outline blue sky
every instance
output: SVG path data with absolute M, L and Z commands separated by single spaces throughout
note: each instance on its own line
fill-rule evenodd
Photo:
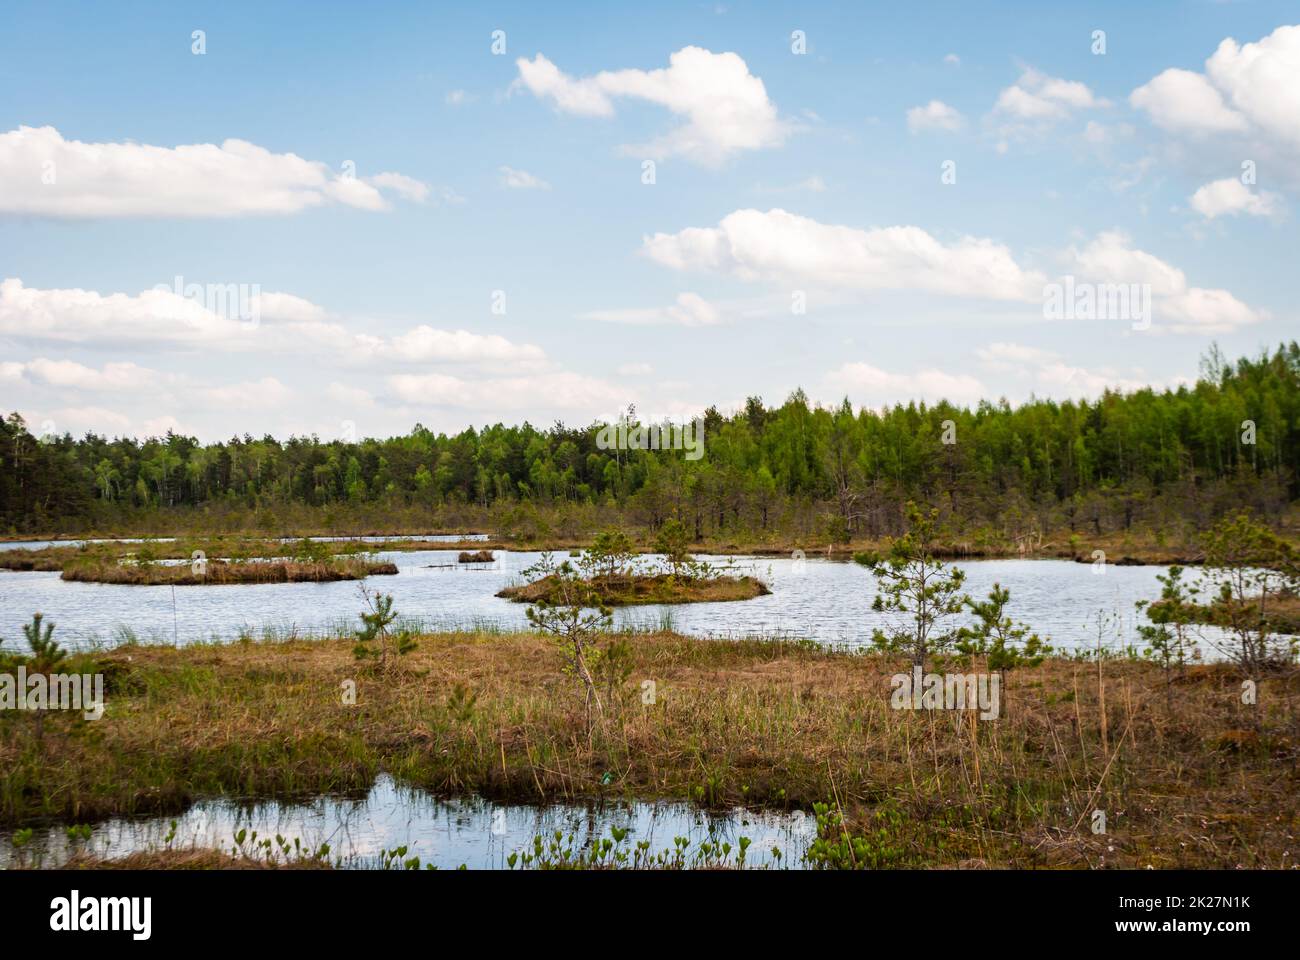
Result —
M 776 403 L 800 385 L 817 401 L 877 405 L 912 399 L 1096 395 L 1104 386 L 1170 385 L 1195 376 L 1198 356 L 1215 340 L 1230 356 L 1294 337 L 1300 145 L 1300 26 L 1296 4 L 1193 2 L 1133 4 L 1040 3 L 563 5 L 131 4 L 6 3 L 0 11 L 0 347 L 0 405 L 47 429 L 128 433 L 377 435 L 505 421 L 585 423 L 634 401 L 640 411 L 685 417 L 713 402 L 726 410 L 754 393 Z M 1124 317 L 1045 318 L 1044 288 L 1068 275 L 1092 284 L 1143 283 L 1153 290 L 1150 330 Z M 157 293 L 175 279 L 260 293 L 255 324 L 222 315 L 210 296 Z

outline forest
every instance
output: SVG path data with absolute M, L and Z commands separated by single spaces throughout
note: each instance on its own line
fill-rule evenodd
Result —
M 878 409 L 815 406 L 800 389 L 774 407 L 755 396 L 730 416 L 711 408 L 703 414 L 704 457 L 689 461 L 680 450 L 599 449 L 600 425 L 494 425 L 446 436 L 417 425 L 405 436 L 350 442 L 246 435 L 210 445 L 177 433 L 143 439 L 97 435 L 36 437 L 16 412 L 0 424 L 0 531 L 10 536 L 115 531 L 164 533 L 230 528 L 291 533 L 416 531 L 475 526 L 513 537 L 584 536 L 600 525 L 619 523 L 651 531 L 675 517 L 697 540 L 813 536 L 833 542 L 898 535 L 905 527 L 904 505 L 909 499 L 936 507 L 950 531 L 1014 540 L 1059 530 L 1093 537 L 1139 529 L 1174 542 L 1188 538 L 1231 510 L 1245 508 L 1278 526 L 1300 492 L 1300 348 L 1295 341 L 1233 363 L 1214 347 L 1204 355 L 1196 384 L 1161 391 L 1107 392 L 1093 400 L 984 401 L 974 408 L 916 402 Z

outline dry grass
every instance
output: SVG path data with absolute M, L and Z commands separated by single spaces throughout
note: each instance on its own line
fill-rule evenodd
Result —
M 395 672 L 366 672 L 353 660 L 350 640 L 171 648 L 126 647 L 104 656 L 108 710 L 97 723 L 66 715 L 50 716 L 42 742 L 35 741 L 27 716 L 0 713 L 0 821 L 15 825 L 49 816 L 88 820 L 119 814 L 176 812 L 200 796 L 297 797 L 324 791 L 364 790 L 381 770 L 439 794 L 475 792 L 498 801 L 688 798 L 704 804 L 807 808 L 830 799 L 843 808 L 852 829 L 874 836 L 880 866 L 949 866 L 976 859 L 991 866 L 1282 867 L 1297 858 L 1297 719 L 1300 685 L 1294 673 L 1261 680 L 1257 708 L 1241 705 L 1239 680 L 1224 666 L 1194 667 L 1176 684 L 1168 707 L 1163 673 L 1147 663 L 1111 662 L 1098 666 L 1058 660 L 1008 676 L 1000 721 L 979 723 L 960 713 L 896 711 L 889 708 L 890 675 L 903 667 L 876 657 L 825 652 L 789 642 L 699 640 L 667 633 L 624 636 L 631 666 L 621 695 L 609 696 L 608 727 L 587 741 L 578 693 L 553 647 L 540 635 L 426 635 Z M 1108 833 L 1090 831 L 1092 809 L 1106 810 Z M 356 682 L 356 705 L 345 705 L 341 693 L 345 680 Z M 645 679 L 655 683 L 655 703 L 640 701 Z
M 194 848 L 186 849 L 137 852 L 114 858 L 101 857 L 86 853 L 79 853 L 61 865 L 60 869 L 71 870 L 203 870 L 332 869 L 328 862 L 304 858 L 286 861 L 261 859 L 247 856 L 238 856 L 218 850 Z
M 62 580 L 127 585 L 215 585 L 299 582 L 325 582 L 357 580 L 376 575 L 397 575 L 398 567 L 390 562 L 374 562 L 351 558 L 336 558 L 322 562 L 276 561 L 258 562 L 231 562 L 220 560 L 207 561 L 198 571 L 193 564 L 124 564 L 116 561 L 94 562 L 80 562 L 64 566 L 61 575 Z
M 751 577 L 720 576 L 704 578 L 679 578 L 668 574 L 646 575 L 637 574 L 628 576 L 601 576 L 585 581 L 602 603 L 608 606 L 672 603 L 713 602 L 744 600 L 771 593 L 770 589 L 761 581 Z M 559 604 L 565 602 L 558 580 L 550 576 L 525 585 L 506 587 L 495 595 L 521 603 L 536 603 L 540 601 Z

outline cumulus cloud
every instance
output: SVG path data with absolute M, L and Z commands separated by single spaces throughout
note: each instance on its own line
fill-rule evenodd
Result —
M 863 362 L 850 362 L 843 365 L 827 374 L 824 380 L 826 386 L 865 406 L 876 407 L 912 401 L 924 401 L 932 403 L 944 400 L 961 405 L 976 404 L 985 394 L 984 386 L 977 378 L 964 374 L 951 374 L 932 368 L 909 374 L 892 373 Z
M 535 345 L 513 343 L 500 336 L 421 325 L 389 338 L 352 330 L 329 315 L 323 307 L 289 293 L 268 292 L 252 295 L 260 309 L 260 323 L 252 326 L 232 314 L 168 289 L 152 289 L 133 295 L 73 289 L 42 289 L 26 287 L 19 278 L 0 280 L 0 334 L 17 338 L 104 346 L 193 347 L 230 352 L 277 351 L 326 355 L 347 366 L 372 362 L 538 366 L 546 361 L 545 352 Z
M 635 325 L 676 325 L 690 327 L 717 325 L 722 322 L 722 315 L 719 309 L 697 294 L 690 292 L 683 292 L 678 295 L 674 303 L 665 307 L 640 308 L 594 311 L 583 314 L 581 318 L 613 323 Z
M 1259 41 L 1241 44 L 1232 38 L 1225 38 L 1206 61 L 1204 74 L 1170 67 L 1130 94 L 1131 105 L 1148 113 L 1156 124 L 1171 132 L 1200 136 L 1230 132 L 1248 132 L 1293 149 L 1300 148 L 1300 25 L 1281 26 Z
M 98 369 L 71 360 L 38 358 L 26 363 L 6 363 L 4 372 L 6 379 L 26 378 L 34 382 L 53 387 L 99 392 L 130 393 L 148 391 L 170 377 L 130 362 L 111 362 Z
M 1093 369 L 1069 364 L 1056 352 L 1009 342 L 997 342 L 978 349 L 976 355 L 987 370 L 997 374 L 1003 383 L 1007 375 L 1015 375 L 1028 382 L 1029 389 L 1036 394 L 1060 397 L 1095 397 L 1108 390 L 1131 392 L 1147 387 L 1160 390 L 1162 384 L 1152 381 L 1136 369 L 1126 376 L 1112 367 Z M 1177 378 L 1172 384 L 1182 381 Z
M 1132 106 L 1147 113 L 1156 124 L 1165 130 L 1198 134 L 1215 134 L 1244 131 L 1247 125 L 1245 119 L 1226 105 L 1221 94 L 1203 75 L 1186 70 L 1170 68 L 1132 92 L 1129 99 Z
M 102 342 L 203 343 L 235 338 L 242 328 L 238 321 L 209 310 L 200 303 L 168 290 L 150 289 L 133 296 L 121 293 L 104 294 L 84 289 L 41 289 L 26 287 L 18 277 L 0 281 L 0 333 L 19 337 L 78 342 Z
M 964 125 L 964 118 L 956 109 L 938 100 L 931 100 L 926 106 L 910 108 L 907 112 L 907 124 L 910 132 L 917 133 L 931 130 L 953 132 L 960 130 Z
M 539 364 L 545 360 L 545 352 L 538 346 L 526 344 L 515 344 L 500 335 L 492 334 L 477 334 L 462 330 L 450 331 L 422 325 L 393 338 L 377 348 L 376 352 L 386 359 L 407 362 L 421 362 L 499 364 L 506 363 Z
M 674 234 L 658 233 L 643 239 L 643 252 L 653 260 L 672 269 L 707 271 L 731 274 L 750 281 L 797 283 L 861 290 L 922 290 L 946 295 L 1005 300 L 1035 301 L 1041 294 L 1043 275 L 1021 268 L 1006 247 L 987 238 L 963 237 L 946 245 L 916 225 L 866 229 L 826 224 L 776 208 L 765 212 L 749 209 L 731 212 L 716 227 L 688 228 Z
M 539 189 L 548 190 L 552 187 L 549 182 L 526 171 L 502 165 L 500 169 L 502 185 L 514 189 Z
M 375 187 L 385 190 L 390 190 L 405 199 L 417 203 L 423 203 L 428 199 L 430 192 L 429 186 L 421 181 L 396 172 L 383 172 L 364 179 Z
M 539 52 L 533 59 L 517 59 L 518 77 L 512 88 L 527 89 L 540 99 L 549 100 L 557 110 L 579 116 L 608 118 L 615 115 L 615 101 L 620 98 L 642 100 L 663 106 L 684 120 L 677 128 L 648 144 L 626 148 L 657 159 L 678 155 L 704 165 L 717 166 L 738 152 L 780 146 L 788 134 L 788 127 L 780 119 L 761 79 L 751 74 L 744 60 L 734 52 L 716 53 L 690 45 L 670 55 L 668 69 L 602 71 L 589 77 L 570 77 Z
M 1182 270 L 1152 254 L 1134 247 L 1130 238 L 1121 231 L 1105 231 L 1081 248 L 1069 248 L 1064 257 L 1074 275 L 1087 282 L 1098 283 L 1150 285 L 1154 311 L 1154 324 L 1157 328 L 1176 333 L 1225 333 L 1262 320 L 1265 315 L 1239 300 L 1227 290 L 1191 286 Z
M 995 105 L 995 112 L 1023 121 L 1036 123 L 1051 122 L 1067 117 L 1072 111 L 1109 106 L 1109 101 L 1096 97 L 1084 83 L 1052 77 L 1032 68 L 1026 68 L 1014 85 L 1002 90 Z
M 197 391 L 197 398 L 206 405 L 245 410 L 260 410 L 289 403 L 293 396 L 293 391 L 276 378 L 268 376 L 254 381 L 247 381 L 212 387 L 204 388 Z
M 1208 183 L 1197 189 L 1190 199 L 1192 209 L 1210 219 L 1222 216 L 1233 216 L 1243 213 L 1253 216 L 1270 217 L 1279 216 L 1284 208 L 1281 195 L 1267 191 L 1253 192 L 1237 178 L 1230 177 Z
M 154 217 L 194 218 L 292 214 L 334 202 L 366 210 L 384 210 L 392 206 L 382 191 L 391 191 L 408 199 L 422 200 L 429 188 L 412 178 L 389 172 L 366 179 L 336 174 L 325 163 L 307 160 L 291 153 L 278 154 L 245 140 L 229 139 L 219 144 L 196 144 L 166 147 L 128 142 L 90 143 L 65 139 L 55 127 L 22 127 L 0 134 L 0 213 L 67 218 Z

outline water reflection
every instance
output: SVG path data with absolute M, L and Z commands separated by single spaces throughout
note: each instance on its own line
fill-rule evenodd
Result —
M 800 868 L 803 854 L 815 833 L 815 818 L 802 812 L 776 813 L 737 809 L 718 815 L 684 803 L 606 804 L 597 808 L 563 803 L 546 806 L 498 805 L 474 798 L 443 800 L 401 786 L 383 775 L 364 799 L 322 797 L 298 806 L 273 802 L 245 806 L 229 801 L 202 801 L 177 818 L 113 819 L 95 827 L 89 840 L 70 841 L 63 826 L 38 829 L 20 853 L 26 864 L 57 868 L 77 849 L 102 857 L 120 857 L 133 852 L 165 850 L 173 819 L 177 822 L 170 848 L 231 849 L 238 829 L 270 838 L 278 835 L 312 850 L 329 843 L 331 861 L 341 859 L 344 867 L 377 867 L 383 852 L 405 844 L 408 856 L 443 869 L 496 869 L 506 867 L 510 853 L 532 848 L 534 836 L 572 835 L 574 851 L 596 839 L 609 838 L 611 826 L 628 830 L 626 849 L 647 840 L 653 853 L 673 849 L 675 837 L 688 837 L 691 852 L 703 841 L 726 841 L 736 848 L 741 835 L 753 840 L 746 857 L 747 866 Z M 17 856 L 10 833 L 0 836 L 0 867 L 14 866 Z

